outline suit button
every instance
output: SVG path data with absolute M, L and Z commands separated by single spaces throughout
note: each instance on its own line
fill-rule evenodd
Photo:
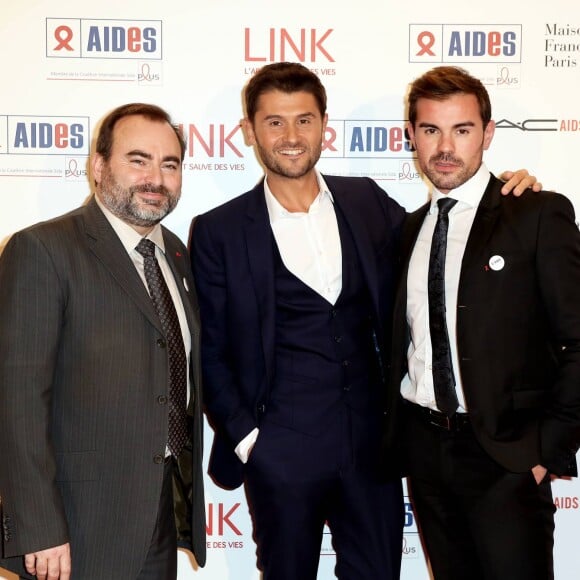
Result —
M 347 392 L 351 390 L 351 385 L 347 385 L 343 387 L 343 390 Z
M 164 458 L 162 455 L 158 454 L 156 454 L 153 458 L 153 462 L 158 465 L 164 463 Z
M 163 395 L 161 395 L 157 397 L 157 400 L 158 404 L 163 405 L 167 404 L 168 399 L 167 396 Z
M 161 339 L 157 339 L 157 346 L 161 348 L 166 348 L 166 342 L 165 340 L 160 338 Z
M 334 336 L 334 340 L 336 343 L 340 343 L 342 341 L 342 337 L 340 336 Z
M 337 315 L 337 311 L 336 309 L 332 309 L 330 312 L 330 314 L 331 318 L 335 318 Z
M 348 360 L 343 360 L 342 362 L 342 366 L 344 367 L 348 367 L 350 363 L 350 361 Z

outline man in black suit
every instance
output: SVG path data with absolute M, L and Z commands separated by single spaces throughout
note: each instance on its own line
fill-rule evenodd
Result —
M 402 273 L 395 303 L 391 400 L 391 416 L 385 460 L 390 461 L 394 441 L 398 441 L 409 480 L 411 497 L 436 580 L 552 579 L 554 513 L 549 476 L 576 475 L 575 455 L 580 443 L 580 236 L 571 203 L 562 195 L 548 192 L 530 193 L 519 198 L 500 196 L 501 184 L 482 163 L 483 152 L 490 146 L 494 132 L 489 96 L 480 81 L 455 67 L 439 67 L 414 80 L 409 93 L 409 133 L 417 152 L 420 167 L 434 186 L 431 201 L 408 217 L 402 237 Z
M 202 446 L 198 308 L 187 252 L 180 240 L 158 223 L 174 208 L 181 194 L 181 167 L 186 143 L 166 112 L 156 106 L 136 103 L 116 108 L 103 120 L 91 166 L 97 191 L 87 204 L 65 215 L 15 233 L 0 258 L 0 476 L 3 540 L 2 566 L 39 579 L 122 580 L 175 580 L 177 572 L 177 545 L 191 549 L 200 565 L 205 563 L 205 522 L 201 460 Z
M 257 543 L 258 564 L 266 580 L 312 580 L 316 579 L 324 524 L 328 522 L 336 555 L 336 576 L 345 579 L 395 579 L 399 576 L 403 519 L 400 474 L 382 483 L 377 468 L 384 406 L 385 336 L 389 334 L 399 232 L 406 212 L 370 179 L 322 175 L 316 168 L 327 122 L 325 90 L 316 74 L 297 63 L 278 63 L 261 67 L 245 88 L 246 117 L 243 124 L 249 143 L 255 146 L 267 175 L 254 189 L 197 218 L 192 229 L 192 255 L 203 327 L 202 351 L 205 397 L 209 418 L 216 431 L 209 472 L 225 488 L 245 485 Z

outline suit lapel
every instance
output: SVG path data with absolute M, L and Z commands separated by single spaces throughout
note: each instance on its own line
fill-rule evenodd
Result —
M 404 352 L 404 367 L 406 370 L 406 357 L 407 347 L 410 340 L 410 332 L 408 326 L 406 317 L 407 303 L 407 282 L 409 265 L 413 249 L 419 233 L 430 206 L 430 201 L 414 212 L 408 215 L 405 221 L 401 238 L 400 259 L 400 264 L 398 282 L 395 296 L 393 328 L 393 350 L 394 356 L 400 357 Z M 396 377 L 398 381 L 402 377 Z
M 127 294 L 132 298 L 136 305 L 153 325 L 162 333 L 160 321 L 145 287 L 132 261 L 115 232 L 93 198 L 85 208 L 83 217 L 89 248 Z
M 261 331 L 262 345 L 268 383 L 272 383 L 273 375 L 275 332 L 275 300 L 274 275 L 275 269 L 273 247 L 273 235 L 269 221 L 268 213 L 264 195 L 263 181 L 248 194 L 244 228 L 248 262 L 256 296 L 261 324 Z
M 335 203 L 342 213 L 345 222 L 351 231 L 353 241 L 355 245 L 361 268 L 370 295 L 374 313 L 377 321 L 382 324 L 382 317 L 378 292 L 378 276 L 375 255 L 368 228 L 365 223 L 365 217 L 359 205 L 354 206 L 351 201 L 357 197 L 342 188 L 342 182 L 333 180 L 330 176 L 323 176 L 329 186 Z
M 478 207 L 470 233 L 467 242 L 462 263 L 462 274 L 466 268 L 480 259 L 481 253 L 486 246 L 495 226 L 499 214 L 501 195 L 500 191 L 502 184 L 499 180 L 492 175 Z M 462 286 L 460 279 L 460 289 Z
M 190 273 L 187 264 L 188 257 L 183 252 L 182 248 L 173 243 L 172 239 L 167 234 L 167 230 L 163 227 L 163 233 L 165 248 L 165 256 L 168 264 L 172 272 L 182 301 L 189 327 L 191 332 L 198 328 L 199 323 L 193 307 L 196 302 L 195 288 L 193 278 Z

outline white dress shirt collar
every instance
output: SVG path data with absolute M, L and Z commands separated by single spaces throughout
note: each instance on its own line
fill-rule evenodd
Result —
M 271 224 L 281 219 L 293 218 L 291 217 L 304 215 L 304 212 L 290 212 L 283 207 L 270 190 L 266 176 L 264 180 L 264 186 L 265 198 L 270 221 Z M 315 168 L 315 172 L 319 187 L 319 193 L 310 206 L 309 211 L 313 213 L 318 211 L 323 198 L 327 198 L 333 203 L 333 197 L 323 177 L 319 171 Z
M 477 172 L 466 182 L 457 188 L 450 191 L 449 194 L 443 194 L 433 187 L 431 193 L 431 204 L 429 210 L 429 214 L 436 214 L 438 211 L 436 207 L 437 202 L 440 198 L 449 196 L 449 197 L 457 200 L 466 206 L 473 208 L 478 206 L 487 187 L 491 174 L 483 162 Z
M 96 203 L 102 211 L 112 227 L 118 236 L 127 252 L 130 253 L 133 251 L 144 236 L 138 233 L 135 229 L 115 215 L 104 205 L 97 195 L 95 195 Z M 164 243 L 161 225 L 157 223 L 145 238 L 154 242 L 161 251 L 165 253 Z

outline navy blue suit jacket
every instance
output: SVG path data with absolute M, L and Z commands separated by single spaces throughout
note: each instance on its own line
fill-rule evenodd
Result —
M 234 447 L 259 424 L 260 414 L 266 408 L 274 374 L 275 332 L 274 241 L 265 200 L 263 181 L 254 189 L 195 219 L 192 229 L 191 248 L 202 321 L 202 364 L 204 379 L 204 400 L 209 419 L 216 432 L 210 463 L 210 474 L 219 485 L 237 488 L 243 481 L 243 465 L 234 453 Z M 371 179 L 324 176 L 336 205 L 343 213 L 355 243 L 361 267 L 371 298 L 375 330 L 381 350 L 385 352 L 384 336 L 389 336 L 395 276 L 394 265 L 398 249 L 399 234 L 405 214 L 404 209 L 393 200 Z

